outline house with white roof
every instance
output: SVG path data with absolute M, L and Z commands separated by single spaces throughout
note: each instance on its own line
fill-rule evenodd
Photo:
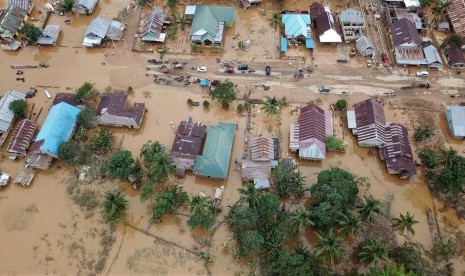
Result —
M 42 45 L 56 45 L 57 40 L 61 30 L 60 25 L 48 25 L 42 30 L 42 35 L 38 38 L 37 43 L 37 44 Z
M 453 138 L 458 139 L 464 139 L 465 137 L 465 107 L 463 106 L 445 106 L 445 113 L 450 132 Z
M 92 14 L 98 2 L 98 0 L 77 0 L 73 9 L 74 13 L 77 14 L 84 15 L 88 15 Z
M 87 29 L 85 33 L 84 39 L 82 45 L 86 47 L 98 47 L 102 42 L 105 39 L 117 41 L 121 40 L 123 35 L 124 25 L 120 22 L 113 20 L 111 21 L 102 17 L 98 17 L 92 20 Z
M 310 14 L 316 25 L 318 34 L 319 35 L 319 39 L 321 43 L 341 43 L 342 39 L 338 29 L 336 23 L 334 16 L 330 11 L 329 7 L 323 5 L 319 3 L 313 3 L 310 7 Z

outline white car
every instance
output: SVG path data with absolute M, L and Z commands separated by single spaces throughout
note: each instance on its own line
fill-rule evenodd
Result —
M 207 67 L 203 66 L 199 67 L 197 67 L 197 72 L 207 72 Z
M 428 77 L 428 74 L 430 74 L 426 71 L 420 71 L 416 73 L 416 76 L 419 77 Z

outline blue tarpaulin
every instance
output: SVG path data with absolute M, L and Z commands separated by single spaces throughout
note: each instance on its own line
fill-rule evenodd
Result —
M 307 38 L 305 41 L 306 48 L 310 49 L 314 49 L 314 40 L 310 38 Z
M 285 38 L 281 38 L 280 45 L 281 51 L 283 52 L 287 51 L 287 39 Z
M 208 84 L 207 80 L 203 79 L 200 81 L 200 85 L 203 87 L 209 86 L 208 85 Z

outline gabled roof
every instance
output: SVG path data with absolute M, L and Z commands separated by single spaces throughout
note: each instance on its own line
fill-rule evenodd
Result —
M 111 21 L 106 19 L 102 17 L 97 17 L 91 21 L 87 29 L 86 28 L 85 36 L 94 36 L 98 37 L 102 39 L 105 38 L 105 37 L 110 26 Z
M 464 64 L 465 62 L 465 60 L 462 49 L 457 48 L 446 49 L 446 54 L 448 58 L 449 62 L 449 64 L 453 65 L 454 64 Z
M 228 175 L 229 166 L 236 127 L 236 123 L 230 123 L 220 122 L 217 126 L 208 126 L 207 137 L 202 155 L 197 156 L 194 166 L 193 172 L 198 175 L 215 178 L 226 179 Z
M 9 104 L 14 101 L 17 100 L 24 100 L 26 95 L 22 93 L 14 90 L 9 90 L 1 97 L 0 102 L 0 134 L 1 134 L 7 131 L 10 127 L 14 119 L 14 114 L 9 108 Z
M 452 136 L 457 137 L 465 137 L 465 107 L 463 106 L 446 106 L 446 115 L 451 133 L 452 133 Z
M 281 15 L 282 21 L 284 25 L 285 29 L 285 34 L 286 36 L 297 37 L 302 36 L 306 38 L 308 37 L 308 32 L 307 28 L 310 28 L 311 20 L 310 21 L 310 16 L 311 15 L 307 14 L 287 13 Z
M 120 93 L 109 93 L 101 98 L 97 111 L 97 123 L 104 125 L 121 125 L 137 127 L 133 125 L 135 124 L 140 128 L 145 110 L 145 103 L 134 103 L 131 108 L 126 108 L 127 101 L 128 99 L 128 95 Z
M 213 42 L 215 40 L 218 23 L 222 22 L 227 23 L 233 22 L 235 14 L 234 12 L 234 8 L 226 6 L 216 6 L 200 5 L 196 5 L 196 7 L 193 21 L 192 23 L 190 35 L 195 35 L 202 36 L 203 40 L 207 39 Z
M 353 9 L 348 9 L 340 12 L 339 19 L 340 23 L 348 23 L 363 24 L 364 22 L 364 20 L 362 14 L 359 10 Z
M 442 66 L 442 61 L 439 53 L 436 48 L 432 45 L 430 45 L 428 46 L 423 48 L 423 49 L 428 65 L 437 65 L 433 67 L 438 67 Z
M 28 12 L 32 9 L 33 5 L 33 4 L 32 0 L 8 0 L 8 7 L 10 7 L 14 5 L 19 7 L 24 10 Z
M 422 42 L 421 38 L 415 26 L 415 24 L 406 18 L 403 18 L 393 22 L 390 26 L 391 33 L 394 46 L 400 46 L 406 43 L 414 43 L 418 46 L 420 46 Z
M 315 2 L 310 5 L 310 12 L 311 16 L 314 20 L 323 13 L 325 12 L 325 8 L 323 4 L 316 2 Z
M 64 102 L 68 104 L 76 107 L 80 105 L 79 103 L 75 101 L 75 95 L 77 94 L 71 93 L 57 93 L 52 103 L 52 105 L 56 105 L 62 102 Z
M 182 121 L 178 127 L 171 151 L 171 158 L 175 164 L 176 168 L 185 170 L 190 169 L 193 165 L 197 156 L 200 152 L 202 145 L 206 132 L 206 125 L 199 123 L 193 123 L 191 119 L 188 121 Z
M 9 7 L 0 23 L 0 27 L 5 30 L 9 31 L 10 33 L 14 34 L 19 31 L 20 28 L 24 20 L 27 15 L 27 11 L 17 6 L 13 5 L 14 6 Z
M 110 23 L 109 27 L 106 34 L 106 38 L 117 41 L 121 40 L 123 36 L 124 24 L 118 21 L 112 20 Z
M 299 121 L 299 155 L 301 158 L 320 159 L 324 159 L 326 155 L 326 148 L 325 144 L 326 134 L 326 124 L 325 111 L 319 107 L 313 104 L 301 108 L 300 112 Z
M 368 54 L 369 55 L 374 53 L 374 47 L 370 40 L 365 36 L 360 36 L 356 41 L 356 47 L 359 52 Z
M 7 152 L 21 155 L 26 156 L 26 151 L 35 133 L 36 127 L 37 127 L 36 123 L 32 121 L 27 119 L 22 119 L 15 128 L 10 142 L 7 148 Z
M 160 33 L 161 35 L 163 25 L 167 17 L 162 8 L 157 7 L 153 9 L 149 15 L 145 20 L 144 29 L 143 28 L 143 33 L 141 34 L 142 40 L 147 41 L 158 41 L 156 40 L 160 38 Z
M 318 8 L 318 15 L 315 19 L 317 29 L 320 41 L 320 42 L 325 43 L 338 43 L 342 42 L 342 39 L 337 28 L 333 14 L 330 11 L 328 7 L 324 7 L 325 11 L 320 13 Z
M 0 38 L 0 44 L 2 48 L 4 47 L 10 50 L 14 50 L 14 51 L 20 48 L 22 45 L 21 43 L 12 38 Z
M 250 150 L 251 152 L 251 160 L 256 161 L 266 161 L 275 160 L 275 148 L 274 139 L 270 137 L 260 136 L 262 137 L 253 137 L 251 140 Z
M 58 149 L 61 144 L 68 141 L 72 136 L 77 120 L 77 118 L 81 110 L 64 102 L 52 106 L 32 146 L 32 151 L 50 155 L 54 157 L 58 157 Z
M 405 126 L 397 123 L 391 123 L 386 126 L 386 133 L 388 138 L 385 145 L 380 148 L 380 155 L 382 160 L 386 162 L 386 165 L 389 173 L 396 173 L 401 175 L 401 177 L 409 177 L 416 174 L 416 168 L 413 160 L 413 156 L 411 147 L 410 142 L 408 136 L 408 132 Z
M 385 131 L 385 123 L 384 111 L 381 103 L 374 99 L 369 99 L 358 103 L 355 106 L 355 111 L 357 130 L 358 139 L 358 143 L 362 145 L 368 143 L 374 146 L 380 145 L 385 143 L 387 138 Z
M 450 4 L 449 9 L 448 7 L 447 12 L 448 14 L 454 30 L 455 32 L 463 37 L 465 37 L 465 1 L 463 0 L 449 0 Z
M 60 31 L 60 25 L 48 25 L 43 29 L 42 34 L 38 39 L 37 42 L 39 44 L 51 45 L 55 44 L 58 38 Z
M 89 10 L 92 10 L 95 6 L 98 0 L 77 0 L 75 6 L 83 6 L 81 7 L 85 8 Z

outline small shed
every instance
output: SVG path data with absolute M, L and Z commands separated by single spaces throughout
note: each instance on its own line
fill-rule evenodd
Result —
M 29 186 L 31 183 L 35 175 L 35 172 L 32 170 L 23 170 L 21 171 L 20 171 L 14 182 L 14 184 L 20 184 L 23 186 Z
M 77 0 L 75 5 L 73 9 L 75 14 L 80 14 L 84 15 L 84 14 L 88 15 L 92 14 L 97 4 L 98 0 Z
M 359 53 L 363 56 L 370 56 L 374 54 L 375 54 L 375 49 L 373 45 L 369 39 L 365 36 L 360 36 L 356 41 L 356 47 Z
M 14 39 L 12 38 L 6 38 L 4 39 L 0 39 L 0 46 L 2 50 L 16 51 L 17 50 L 21 47 L 22 47 L 22 44 Z
M 446 22 L 441 22 L 437 24 L 437 30 L 442 32 L 446 32 L 450 31 L 450 26 L 449 22 L 445 21 Z
M 61 31 L 60 26 L 61 25 L 48 25 L 42 30 L 42 35 L 38 38 L 37 43 L 37 44 L 42 45 L 56 45 L 60 31 Z
M 355 135 L 357 134 L 357 130 L 356 119 L 355 111 L 347 111 L 347 119 L 348 129 L 352 131 L 352 134 Z
M 196 5 L 187 5 L 185 9 L 185 14 L 186 18 L 192 20 L 194 17 L 196 9 Z

